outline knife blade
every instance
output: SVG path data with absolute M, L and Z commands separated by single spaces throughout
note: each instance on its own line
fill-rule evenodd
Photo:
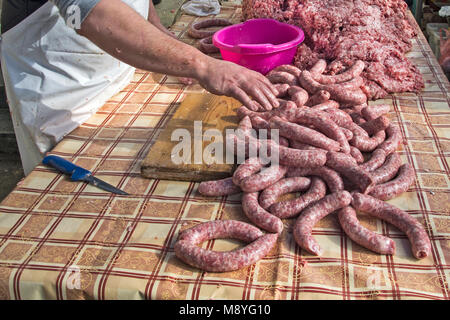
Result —
M 117 188 L 98 178 L 94 177 L 90 171 L 76 165 L 58 156 L 51 155 L 44 158 L 42 162 L 43 164 L 51 166 L 61 172 L 70 175 L 71 181 L 82 181 L 86 182 L 103 190 L 117 194 L 122 195 L 129 195 L 129 194 Z

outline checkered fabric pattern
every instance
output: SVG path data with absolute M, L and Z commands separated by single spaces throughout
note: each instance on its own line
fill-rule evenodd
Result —
M 299 299 L 449 299 L 450 259 L 450 220 L 449 175 L 450 135 L 449 84 L 433 55 L 424 37 L 421 33 L 414 43 L 410 58 L 420 68 L 427 86 L 420 94 L 400 94 L 370 103 L 387 103 L 393 105 L 389 117 L 399 124 L 406 141 L 399 152 L 404 161 L 413 165 L 416 171 L 416 181 L 409 191 L 389 202 L 405 210 L 425 225 L 431 240 L 432 252 L 428 258 L 419 261 L 413 257 L 408 240 L 402 232 L 388 224 L 364 214 L 358 214 L 362 224 L 368 228 L 393 239 L 397 248 L 395 256 L 377 255 L 351 241 L 342 231 L 334 214 L 326 217 L 315 226 L 313 234 L 324 250 L 323 257 L 312 256 L 299 248 L 292 237 L 293 220 L 285 220 L 285 228 L 277 244 L 266 257 L 254 265 L 234 272 L 218 273 L 202 272 L 179 261 L 174 254 L 173 246 L 180 230 L 209 220 L 234 219 L 248 222 L 241 208 L 239 195 L 214 198 L 203 197 L 197 191 L 198 183 L 144 179 L 140 175 L 140 165 L 158 134 L 188 92 L 203 92 L 199 86 L 183 86 L 173 77 L 141 71 L 137 71 L 132 82 L 109 101 L 88 121 L 66 137 L 51 152 L 90 170 L 98 177 L 128 192 L 130 196 L 114 195 L 83 183 L 70 182 L 67 177 L 44 166 L 39 166 L 16 187 L 0 206 L 0 298 L 6 299 Z M 182 15 L 172 29 L 184 42 L 195 43 L 186 34 L 187 26 L 200 18 Z M 203 244 L 204 248 L 228 251 L 240 245 L 237 241 L 212 240 Z M 226 2 L 220 16 L 239 21 L 242 12 L 238 3 Z

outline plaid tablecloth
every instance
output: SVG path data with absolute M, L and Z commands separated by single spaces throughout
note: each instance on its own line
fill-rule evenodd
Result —
M 323 257 L 315 257 L 298 248 L 292 236 L 292 221 L 285 220 L 285 228 L 275 248 L 257 264 L 235 272 L 219 273 L 202 272 L 179 261 L 174 254 L 173 245 L 180 230 L 205 221 L 220 219 L 248 220 L 242 212 L 239 195 L 212 199 L 201 196 L 197 191 L 198 183 L 143 179 L 140 175 L 140 164 L 159 132 L 188 92 L 202 92 L 199 86 L 183 87 L 175 78 L 138 70 L 129 86 L 106 103 L 92 118 L 61 141 L 51 153 L 64 157 L 94 172 L 96 176 L 128 192 L 131 196 L 116 196 L 82 183 L 70 182 L 67 177 L 40 165 L 16 187 L 0 206 L 0 298 L 5 299 L 290 299 L 449 299 L 450 259 L 450 216 L 449 177 L 450 133 L 449 86 L 422 33 L 420 33 L 409 56 L 421 70 L 426 82 L 426 89 L 420 94 L 401 94 L 370 103 L 388 103 L 392 105 L 391 118 L 399 123 L 407 142 L 399 151 L 404 161 L 412 164 L 416 171 L 416 182 L 404 195 L 390 201 L 421 221 L 426 227 L 432 243 L 432 254 L 424 260 L 416 260 L 412 255 L 409 242 L 404 234 L 392 226 L 363 214 L 358 216 L 366 227 L 394 239 L 398 250 L 394 256 L 374 254 L 351 241 L 340 228 L 335 215 L 328 216 L 315 226 L 313 234 L 324 250 Z M 193 44 L 185 32 L 188 25 L 199 18 L 183 15 L 172 28 L 180 39 Z M 239 21 L 241 14 L 239 4 L 227 2 L 220 16 Z M 236 248 L 240 243 L 216 239 L 203 244 L 208 248 L 222 250 Z

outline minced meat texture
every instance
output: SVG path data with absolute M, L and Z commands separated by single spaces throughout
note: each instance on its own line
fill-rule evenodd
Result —
M 407 13 L 408 8 L 403 0 L 264 0 L 243 0 L 243 13 L 244 19 L 258 18 L 271 18 L 299 26 L 305 31 L 305 41 L 298 49 L 294 64 L 302 69 L 309 68 L 320 58 L 325 59 L 331 62 L 326 73 L 333 74 L 340 72 L 358 60 L 364 61 L 366 66 L 362 75 L 365 81 L 362 89 L 371 100 L 384 97 L 389 93 L 410 91 L 418 93 L 424 86 L 423 78 L 417 68 L 406 58 L 405 53 L 411 50 L 411 38 L 417 35 L 417 31 L 409 20 Z

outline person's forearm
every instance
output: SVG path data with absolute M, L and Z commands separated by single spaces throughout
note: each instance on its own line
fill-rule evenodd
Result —
M 202 72 L 206 72 L 207 65 L 210 58 L 193 47 L 176 40 L 161 31 L 120 0 L 102 0 L 93 8 L 88 17 L 84 20 L 78 33 L 86 37 L 106 52 L 129 65 L 142 69 L 176 76 L 198 78 Z

